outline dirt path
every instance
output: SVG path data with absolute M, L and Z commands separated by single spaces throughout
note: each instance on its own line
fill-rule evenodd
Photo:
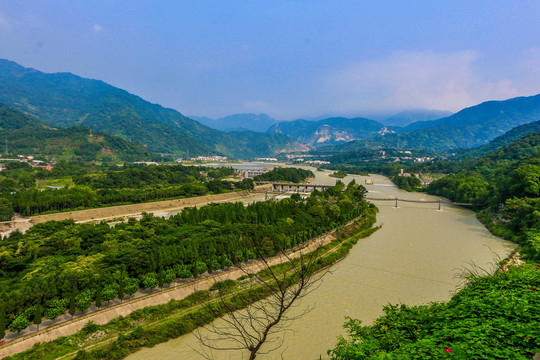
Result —
M 101 310 L 77 317 L 71 320 L 51 326 L 38 332 L 31 333 L 11 341 L 0 348 L 0 359 L 29 349 L 38 342 L 48 342 L 62 336 L 68 336 L 82 329 L 87 322 L 92 321 L 97 324 L 105 324 L 117 317 L 129 315 L 133 311 L 149 306 L 164 304 L 173 299 L 180 300 L 196 291 L 209 289 L 215 282 L 228 279 L 235 280 L 247 272 L 253 273 L 265 268 L 262 262 L 254 262 L 241 269 L 233 269 L 221 272 L 190 282 L 172 286 L 167 289 L 106 308 Z M 334 240 L 334 233 L 336 229 L 312 239 L 306 247 L 302 248 L 302 252 L 311 251 Z M 268 263 L 273 266 L 287 260 L 281 255 L 270 259 Z M 289 259 L 299 257 L 301 252 L 297 251 L 289 255 Z M 358 220 L 354 219 L 344 226 Z
M 31 221 L 35 224 L 51 220 L 58 220 L 73 219 L 77 222 L 96 221 L 126 216 L 132 216 L 146 212 L 150 213 L 155 212 L 181 209 L 187 207 L 204 205 L 213 202 L 219 202 L 230 201 L 243 198 L 258 193 L 267 191 L 272 186 L 264 185 L 262 186 L 257 186 L 255 190 L 250 192 L 246 191 L 209 195 L 189 198 L 177 199 L 145 203 L 116 206 L 58 213 L 42 215 L 32 216 Z

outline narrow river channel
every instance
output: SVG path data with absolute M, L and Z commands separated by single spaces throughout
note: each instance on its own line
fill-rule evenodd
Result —
M 360 240 L 345 259 L 334 266 L 323 278 L 319 287 L 305 298 L 297 311 L 301 311 L 308 306 L 314 308 L 291 325 L 291 331 L 286 332 L 282 346 L 277 350 L 265 355 L 260 355 L 256 359 L 312 359 L 327 358 L 326 351 L 334 346 L 339 335 L 345 335 L 343 324 L 346 316 L 360 319 L 367 325 L 381 314 L 383 305 L 402 303 L 413 305 L 449 299 L 462 281 L 459 276 L 465 268 L 470 268 L 474 265 L 483 269 L 492 269 L 499 259 L 506 257 L 515 247 L 512 243 L 494 237 L 477 221 L 473 212 L 465 209 L 446 205 L 438 212 L 438 204 L 400 203 L 396 209 L 393 202 L 372 201 L 379 207 L 378 222 L 383 227 L 368 238 Z M 144 349 L 128 357 L 129 360 L 143 360 L 204 359 L 197 352 L 201 347 L 194 335 L 190 334 L 150 348 Z M 409 193 L 399 190 L 385 177 L 374 175 L 369 177 L 375 184 L 366 186 L 370 197 L 377 198 L 399 197 L 414 200 L 432 200 L 437 198 L 421 193 Z M 247 359 L 238 352 L 221 352 L 212 353 L 214 359 Z M 334 184 L 336 179 L 329 177 L 327 172 L 317 172 L 315 184 Z M 349 176 L 342 180 L 346 183 L 353 179 L 362 185 L 367 177 Z

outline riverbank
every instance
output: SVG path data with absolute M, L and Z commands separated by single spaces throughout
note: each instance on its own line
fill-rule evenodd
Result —
M 100 358 L 101 351 L 106 351 L 108 359 L 118 359 L 143 346 L 150 346 L 192 331 L 196 327 L 214 320 L 202 312 L 198 298 L 210 296 L 207 290 L 217 281 L 236 280 L 242 276 L 246 270 L 253 271 L 261 265 L 255 262 L 242 270 L 238 269 L 220 273 L 174 289 L 165 290 L 168 297 L 167 304 L 148 307 L 133 312 L 132 306 L 126 304 L 110 310 L 122 315 L 127 311 L 132 313 L 123 317 L 112 319 L 104 326 L 102 320 L 114 312 L 105 311 L 97 316 L 90 315 L 72 321 L 65 330 L 73 332 L 77 328 L 77 333 L 55 341 L 34 346 L 31 350 L 14 356 L 9 359 L 40 359 L 73 358 L 78 350 L 92 349 L 90 353 L 79 359 L 89 359 Z M 355 241 L 372 233 L 376 214 L 372 212 L 369 216 L 357 219 L 344 226 L 311 240 L 307 247 L 322 246 L 323 254 L 317 262 L 319 269 L 328 266 L 346 255 Z M 52 333 L 48 331 L 41 336 L 35 336 L 15 344 L 7 345 L 0 349 L 0 357 L 11 354 L 23 347 L 27 348 L 39 342 L 50 341 L 59 329 L 53 329 Z M 136 336 L 123 336 L 124 332 L 138 328 Z M 254 291 L 253 301 L 257 301 L 266 294 Z M 271 265 L 277 265 L 282 260 L 277 257 L 271 260 Z M 174 292 L 182 291 L 184 295 L 178 298 Z M 291 258 L 298 257 L 298 252 L 292 252 Z M 119 348 L 118 344 L 131 341 L 129 345 L 123 344 Z M 87 325 L 91 321 L 94 325 Z
M 294 322 L 290 328 L 290 336 L 286 336 L 281 347 L 272 353 L 259 355 L 256 359 L 328 359 L 327 350 L 335 346 L 337 337 L 344 333 L 343 324 L 346 317 L 359 318 L 365 324 L 370 324 L 382 314 L 383 308 L 387 303 L 416 305 L 449 300 L 464 282 L 459 275 L 473 263 L 490 271 L 496 267 L 499 259 L 507 257 L 516 245 L 494 237 L 477 220 L 474 212 L 452 205 L 444 205 L 440 211 L 437 203 L 426 203 L 400 202 L 396 209 L 394 202 L 375 202 L 379 209 L 377 216 L 377 225 L 383 225 L 381 229 L 356 244 L 345 258 L 333 266 L 316 290 L 303 300 L 304 305 L 311 307 L 311 311 Z M 191 334 L 149 348 L 145 348 L 127 357 L 127 360 L 148 360 L 205 359 L 196 352 L 201 350 L 197 339 Z M 343 179 L 344 184 L 354 180 L 359 184 L 364 184 L 366 179 L 372 179 L 373 185 L 367 185 L 368 197 L 434 201 L 440 198 L 421 193 L 409 193 L 399 190 L 387 177 L 376 175 L 364 176 L 350 175 Z M 331 171 L 315 171 L 316 177 L 312 184 L 333 185 L 337 179 L 328 176 Z M 213 353 L 215 360 L 227 360 L 241 357 L 237 352 L 224 351 Z

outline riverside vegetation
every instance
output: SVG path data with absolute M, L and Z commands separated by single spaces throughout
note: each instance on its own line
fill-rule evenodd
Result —
M 240 203 L 213 204 L 199 208 L 190 208 L 166 220 L 147 214 L 139 221 L 132 219 L 112 227 L 103 222 L 96 224 L 76 224 L 72 221 L 52 221 L 36 225 L 23 235 L 16 232 L 0 241 L 0 300 L 1 306 L 0 325 L 18 332 L 33 323 L 40 323 L 42 316 L 52 320 L 68 311 L 73 315 L 85 311 L 94 303 L 98 307 L 105 301 L 132 295 L 141 288 L 162 287 L 178 278 L 190 278 L 255 258 L 253 244 L 266 256 L 294 246 L 362 215 L 373 214 L 370 205 L 364 200 L 365 188 L 351 182 L 345 189 L 345 184 L 339 183 L 335 187 L 322 192 L 315 191 L 305 200 L 297 198 L 255 203 L 246 207 Z
M 328 351 L 333 359 L 507 359 L 530 359 L 540 351 L 540 312 L 540 264 L 540 196 L 540 133 L 536 132 L 478 158 L 468 158 L 461 161 L 426 164 L 423 169 L 435 169 L 453 173 L 431 183 L 427 189 L 428 193 L 444 196 L 456 201 L 475 203 L 478 217 L 493 233 L 520 244 L 521 258 L 528 263 L 518 267 L 506 266 L 494 274 L 473 268 L 465 273 L 466 284 L 449 302 L 418 306 L 390 305 L 384 308 L 384 314 L 370 326 L 363 326 L 358 319 L 348 319 L 345 325 L 348 336 L 340 338 L 335 348 Z
M 27 163 L 6 163 L 7 171 L 3 171 L 0 177 L 0 220 L 7 221 L 16 212 L 24 216 L 28 216 L 40 213 L 53 212 L 146 202 L 171 198 L 189 197 L 226 192 L 236 189 L 243 190 L 253 189 L 253 182 L 250 178 L 235 182 L 223 179 L 233 175 L 233 168 L 213 168 L 177 165 L 163 166 L 136 164 L 126 164 L 122 167 L 106 164 L 101 165 L 79 162 L 59 162 L 52 171 L 32 168 Z M 35 184 L 41 181 L 54 181 L 60 179 L 62 184 L 73 184 L 69 186 L 64 186 L 59 189 L 38 189 Z
M 115 319 L 104 325 L 89 323 L 80 331 L 67 337 L 61 337 L 54 341 L 36 345 L 30 350 L 5 358 L 9 360 L 51 360 L 59 358 L 72 358 L 80 360 L 107 359 L 121 359 L 143 347 L 150 347 L 188 333 L 214 320 L 224 306 L 216 306 L 213 302 L 227 298 L 228 307 L 239 309 L 246 304 L 245 300 L 257 301 L 268 295 L 264 288 L 245 287 L 249 279 L 243 275 L 235 281 L 227 280 L 215 283 L 209 290 L 199 291 L 181 300 L 171 300 L 166 305 L 153 306 L 135 311 L 128 316 Z M 346 255 L 355 243 L 360 239 L 368 236 L 378 228 L 374 228 L 376 208 L 368 205 L 359 219 L 351 225 L 337 231 L 335 240 L 319 249 L 321 255 L 314 265 L 314 271 L 327 267 Z M 201 303 L 207 304 L 201 307 Z

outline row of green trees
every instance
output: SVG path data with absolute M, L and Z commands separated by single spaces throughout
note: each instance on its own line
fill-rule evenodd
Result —
M 73 176 L 75 185 L 68 188 L 40 190 L 33 187 L 32 179 L 29 188 L 15 189 L 16 184 L 10 177 L 0 181 L 0 220 L 6 221 L 12 218 L 14 211 L 25 216 L 51 211 L 61 211 L 73 209 L 101 207 L 116 204 L 138 203 L 169 198 L 201 196 L 210 193 L 220 193 L 239 189 L 244 190 L 253 189 L 254 185 L 252 179 L 245 179 L 239 182 L 220 180 L 233 174 L 233 170 L 229 168 L 204 168 L 192 166 L 188 167 L 180 165 L 174 166 L 142 166 L 122 169 L 108 170 L 104 172 Z
M 275 168 L 271 171 L 254 177 L 254 181 L 266 181 L 279 182 L 283 181 L 288 182 L 299 183 L 306 180 L 308 178 L 313 178 L 314 176 L 313 172 L 309 170 L 298 168 L 289 168 L 282 167 L 278 168 Z
M 154 288 L 171 282 L 178 278 L 191 278 L 255 258 L 254 245 L 266 255 L 271 255 L 282 249 L 289 248 L 342 224 L 364 213 L 369 206 L 364 200 L 365 188 L 353 183 L 346 188 L 340 182 L 335 188 L 322 192 L 315 191 L 306 199 L 288 199 L 256 203 L 245 206 L 240 203 L 213 204 L 199 208 L 190 208 L 168 219 L 160 218 L 147 214 L 139 221 L 132 219 L 112 227 L 103 222 L 99 224 L 75 224 L 72 220 L 53 221 L 35 225 L 25 235 L 15 232 L 0 241 L 0 306 L 5 315 L 4 323 L 13 331 L 19 331 L 32 320 L 38 308 L 47 319 L 54 319 L 65 312 L 86 311 L 94 302 L 97 307 L 104 301 L 132 295 L 140 288 Z

